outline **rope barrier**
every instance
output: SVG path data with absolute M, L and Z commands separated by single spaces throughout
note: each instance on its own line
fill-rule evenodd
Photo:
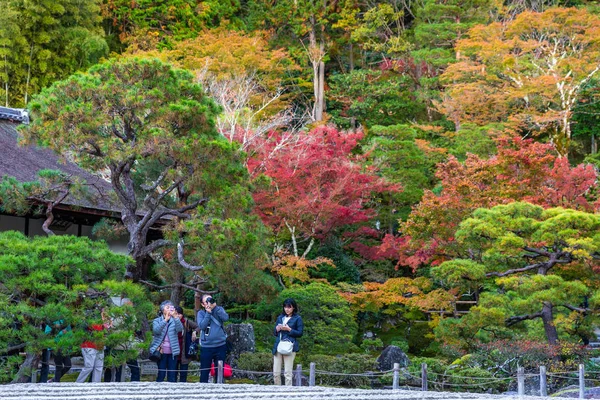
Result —
M 315 373 L 323 375 L 340 376 L 347 376 L 362 377 L 383 376 L 390 373 L 394 371 L 395 370 L 384 371 L 380 372 L 366 373 L 356 373 L 358 374 L 350 373 L 339 373 L 330 371 L 316 370 L 315 369 Z
M 451 375 L 430 372 L 427 383 L 444 388 L 481 388 L 496 383 L 504 383 L 508 381 L 516 380 L 517 376 L 497 377 L 478 377 Z M 388 377 L 396 371 L 393 369 L 384 371 L 357 373 L 349 373 L 320 370 L 314 370 L 315 375 L 335 376 L 352 378 L 353 377 L 358 377 L 370 379 Z M 549 378 L 571 380 L 579 380 L 579 371 L 554 371 L 545 375 Z M 233 373 L 264 376 L 273 376 L 273 371 L 255 371 L 236 368 L 231 368 Z M 404 369 L 400 369 L 401 378 L 408 378 L 413 380 L 418 383 L 422 383 L 424 378 L 412 374 Z M 195 373 L 218 368 L 216 366 L 209 368 L 189 368 L 186 370 L 174 370 L 178 373 L 182 372 Z M 600 379 L 596 379 L 588 377 L 584 379 L 588 383 L 599 383 Z M 539 377 L 539 374 L 531 373 L 522 375 L 526 378 L 530 378 Z M 600 371 L 586 371 L 586 375 L 592 375 L 597 376 Z M 463 382 L 456 382 L 456 380 L 476 381 L 467 383 Z M 407 383 L 401 387 L 412 388 Z M 170 371 L 166 369 L 159 369 L 159 371 Z M 293 374 L 297 373 L 294 369 Z M 417 388 L 414 385 L 412 389 Z

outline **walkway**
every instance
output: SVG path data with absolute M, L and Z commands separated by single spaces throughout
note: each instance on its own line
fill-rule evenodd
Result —
M 0 386 L 0 400 L 116 400 L 231 400 L 315 400 L 319 399 L 330 400 L 403 400 L 472 399 L 503 400 L 514 399 L 518 397 L 463 393 L 378 390 L 344 389 L 317 387 L 295 387 L 230 384 L 219 385 L 214 384 L 184 383 L 129 382 L 125 383 L 110 383 L 82 384 L 70 383 L 48 384 L 17 384 Z M 527 400 L 543 399 L 539 397 L 525 396 Z

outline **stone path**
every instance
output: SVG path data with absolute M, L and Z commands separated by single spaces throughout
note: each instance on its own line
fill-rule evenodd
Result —
M 378 390 L 346 389 L 319 387 L 293 387 L 238 384 L 212 384 L 184 383 L 128 382 L 126 383 L 89 383 L 85 384 L 69 383 L 39 384 L 13 384 L 0 386 L 0 399 L 5 400 L 126 400 L 244 400 L 314 400 L 318 399 L 335 400 L 402 400 L 415 399 L 420 400 L 461 399 L 502 400 L 514 399 L 519 397 L 463 393 Z M 525 396 L 526 400 L 542 399 L 541 397 Z

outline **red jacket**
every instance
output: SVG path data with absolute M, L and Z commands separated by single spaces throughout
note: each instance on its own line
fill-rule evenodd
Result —
M 104 346 L 101 346 L 91 341 L 85 341 L 81 344 L 81 348 L 93 348 L 98 350 L 102 350 Z M 103 331 L 105 327 L 101 324 L 93 324 L 87 328 L 89 332 L 90 331 Z

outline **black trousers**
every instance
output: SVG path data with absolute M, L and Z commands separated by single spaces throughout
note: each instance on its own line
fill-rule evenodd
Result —
M 59 352 L 55 353 L 54 352 L 55 370 L 54 382 L 60 382 L 61 378 L 70 370 L 72 365 L 71 360 L 69 356 L 63 355 Z

